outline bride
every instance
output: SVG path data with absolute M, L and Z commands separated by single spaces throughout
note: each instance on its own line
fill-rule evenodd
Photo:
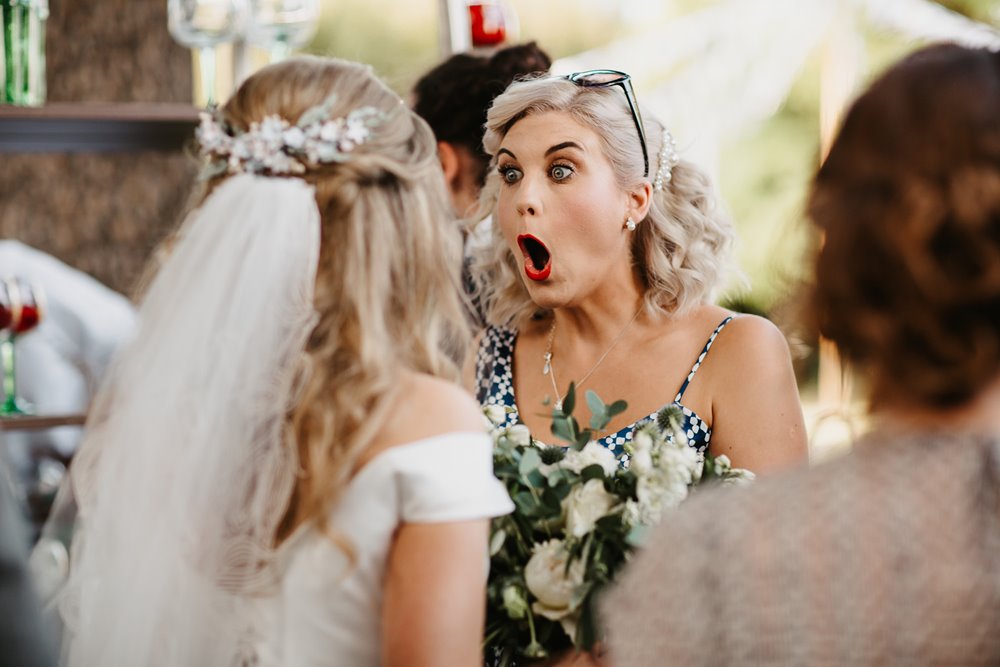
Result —
M 65 624 L 63 658 L 69 665 L 481 665 L 480 644 L 484 619 L 488 518 L 511 511 L 510 498 L 492 475 L 491 446 L 476 402 L 455 386 L 457 354 L 468 337 L 460 293 L 460 234 L 446 216 L 448 205 L 432 133 L 367 67 L 341 61 L 299 58 L 267 68 L 247 80 L 219 113 L 204 116 L 198 135 L 205 166 L 205 196 L 183 225 L 141 304 L 137 336 L 118 358 L 94 407 L 83 446 L 72 468 L 72 491 L 80 508 L 68 579 L 56 599 Z

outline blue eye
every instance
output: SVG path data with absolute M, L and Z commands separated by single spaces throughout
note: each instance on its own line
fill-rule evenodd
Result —
M 498 171 L 500 174 L 503 181 L 508 184 L 512 184 L 520 180 L 521 174 L 520 170 L 512 166 L 507 165 L 505 166 L 498 167 Z
M 570 167 L 565 165 L 555 165 L 551 168 L 550 173 L 552 178 L 557 181 L 562 181 L 567 179 L 572 176 L 574 170 Z

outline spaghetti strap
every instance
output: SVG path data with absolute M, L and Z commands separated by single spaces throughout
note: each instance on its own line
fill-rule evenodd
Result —
M 675 403 L 679 403 L 684 393 L 706 357 L 716 338 L 722 329 L 735 317 L 731 315 L 726 317 L 716 328 L 709 338 L 707 342 L 679 390 L 674 400 Z

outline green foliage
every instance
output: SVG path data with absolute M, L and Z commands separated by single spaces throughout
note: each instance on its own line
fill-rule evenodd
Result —
M 524 436 L 523 425 L 495 429 L 494 472 L 506 487 L 516 507 L 515 513 L 494 520 L 490 542 L 491 572 L 487 593 L 487 661 L 498 665 L 548 657 L 572 646 L 588 651 L 602 634 L 593 606 L 597 594 L 612 582 L 635 548 L 643 542 L 648 524 L 687 495 L 688 485 L 709 479 L 725 480 L 740 477 L 723 457 L 714 460 L 690 450 L 680 428 L 682 413 L 675 407 L 662 410 L 652 424 L 638 428 L 631 452 L 645 457 L 645 463 L 630 469 L 617 465 L 613 454 L 592 441 L 596 434 L 627 407 L 622 400 L 607 404 L 591 391 L 585 397 L 591 412 L 590 428 L 581 428 L 573 413 L 576 403 L 576 386 L 571 385 L 561 408 L 552 411 L 552 432 L 567 442 L 567 447 L 542 447 Z M 541 605 L 535 594 L 548 584 L 571 592 L 557 609 Z M 558 612 L 554 618 L 573 620 L 570 626 L 548 617 Z M 533 576 L 525 575 L 537 557 Z M 568 637 L 569 627 L 575 627 L 574 637 Z

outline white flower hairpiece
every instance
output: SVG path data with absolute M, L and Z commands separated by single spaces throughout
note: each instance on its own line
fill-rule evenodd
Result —
M 679 155 L 676 149 L 676 143 L 670 132 L 665 127 L 662 132 L 661 148 L 658 154 L 658 165 L 653 185 L 656 192 L 663 191 L 664 186 L 672 180 L 672 173 L 673 167 L 679 163 Z
M 231 127 L 223 120 L 218 109 L 200 113 L 201 121 L 196 133 L 200 154 L 209 160 L 200 177 L 206 179 L 225 174 L 247 173 L 304 174 L 310 165 L 344 162 L 356 147 L 367 142 L 372 137 L 372 128 L 385 121 L 386 114 L 371 106 L 361 107 L 350 112 L 346 117 L 330 118 L 330 112 L 336 101 L 336 95 L 330 95 L 323 103 L 305 111 L 295 125 L 276 115 L 266 116 L 262 121 L 252 123 L 246 132 Z

